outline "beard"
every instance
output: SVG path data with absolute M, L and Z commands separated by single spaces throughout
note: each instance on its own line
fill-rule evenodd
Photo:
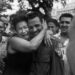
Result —
M 67 37 L 69 37 L 68 30 L 68 26 L 62 26 L 61 29 L 61 36 L 69 38 Z

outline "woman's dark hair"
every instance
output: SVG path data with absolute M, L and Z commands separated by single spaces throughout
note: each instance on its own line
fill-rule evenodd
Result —
M 16 26 L 18 22 L 24 21 L 28 22 L 28 20 L 25 14 L 18 14 L 20 15 L 17 14 L 15 15 L 14 16 L 11 20 L 12 26 L 13 24 L 14 29 L 16 29 Z

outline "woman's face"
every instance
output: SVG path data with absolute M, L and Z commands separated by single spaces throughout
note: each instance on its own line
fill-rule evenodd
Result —
M 21 38 L 28 39 L 29 37 L 29 30 L 27 24 L 27 22 L 23 21 L 19 21 L 21 22 L 18 22 L 16 26 L 16 30 L 18 34 Z

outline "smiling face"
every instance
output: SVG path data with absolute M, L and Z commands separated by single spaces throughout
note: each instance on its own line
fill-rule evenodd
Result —
M 27 22 L 23 21 L 19 21 L 21 22 L 18 22 L 16 26 L 16 30 L 19 36 L 25 39 L 28 39 L 29 37 L 29 30 L 27 24 Z
M 33 19 L 29 19 L 28 22 L 30 33 L 34 36 L 36 36 L 42 29 L 42 23 L 39 18 L 40 17 L 34 17 Z
M 70 17 L 62 17 L 60 21 L 61 32 L 68 32 L 69 28 L 70 28 L 70 24 L 72 20 Z

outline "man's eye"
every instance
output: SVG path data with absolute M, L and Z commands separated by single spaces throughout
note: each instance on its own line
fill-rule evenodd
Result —
M 70 22 L 66 21 L 67 24 L 70 24 Z
M 70 22 L 68 21 L 61 21 L 60 23 L 62 24 L 67 23 L 65 24 L 70 24 Z

